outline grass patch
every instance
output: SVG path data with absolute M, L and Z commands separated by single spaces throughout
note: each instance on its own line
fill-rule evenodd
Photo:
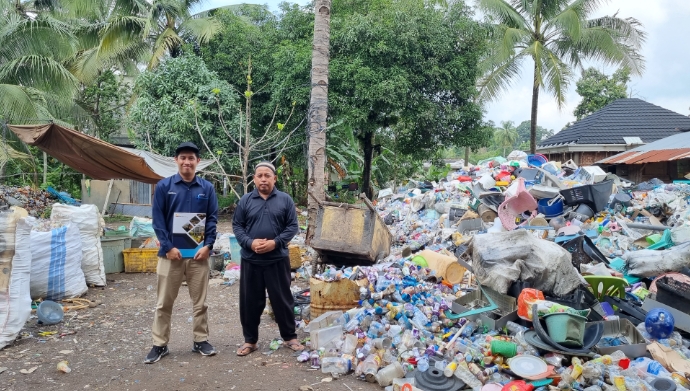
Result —
M 108 224 L 116 223 L 129 222 L 133 219 L 133 218 L 134 217 L 117 214 L 115 215 L 105 216 L 104 219 L 105 223 Z

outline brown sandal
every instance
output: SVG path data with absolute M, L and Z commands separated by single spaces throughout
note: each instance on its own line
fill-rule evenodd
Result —
M 245 343 L 244 345 L 239 348 L 236 352 L 237 356 L 246 356 L 257 350 L 258 350 L 258 346 Z
M 291 342 L 285 342 L 284 345 L 286 347 L 292 350 L 292 351 L 299 352 L 304 350 L 306 348 L 297 341 L 293 341 Z

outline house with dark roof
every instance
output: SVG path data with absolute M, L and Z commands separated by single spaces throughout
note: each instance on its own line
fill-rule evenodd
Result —
M 679 133 L 690 128 L 690 117 L 663 108 L 637 98 L 626 98 L 617 100 L 596 112 L 575 123 L 551 137 L 540 142 L 537 147 L 537 152 L 546 155 L 550 160 L 563 161 L 572 160 L 579 165 L 592 165 L 601 160 L 620 153 Z

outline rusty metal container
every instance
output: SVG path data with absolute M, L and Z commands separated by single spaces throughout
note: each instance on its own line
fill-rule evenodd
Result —
M 322 202 L 319 207 L 317 217 L 315 233 L 310 245 L 319 255 L 322 262 L 342 266 L 351 266 L 358 265 L 367 266 L 373 264 L 389 255 L 392 241 L 392 235 L 382 219 L 368 200 L 364 198 L 360 204 L 341 204 L 329 202 Z
M 369 286 L 368 279 L 362 279 L 355 281 L 347 279 L 329 282 L 324 281 L 313 278 L 310 278 L 310 310 L 311 318 L 313 319 L 329 311 L 336 311 L 340 310 L 345 311 L 357 307 L 360 297 L 359 288 L 362 286 Z

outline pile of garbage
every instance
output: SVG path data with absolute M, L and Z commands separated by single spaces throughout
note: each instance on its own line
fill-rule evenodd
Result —
M 16 187 L 0 185 L 0 210 L 5 210 L 12 206 L 17 206 L 26 209 L 30 215 L 36 217 L 45 216 L 46 212 L 58 199 L 46 191 L 40 190 L 35 190 L 28 186 L 24 187 Z
M 394 390 L 527 390 L 552 388 L 597 391 L 690 389 L 690 187 L 685 181 L 669 184 L 654 180 L 636 185 L 593 166 L 579 167 L 573 162 L 549 162 L 543 155 L 527 155 L 516 150 L 507 158 L 497 157 L 454 172 L 439 183 L 410 181 L 403 187 L 380 190 L 375 209 L 393 234 L 392 254 L 372 265 L 328 267 L 310 277 L 312 319 L 304 329 L 309 332 L 308 347 L 297 360 L 337 377 L 354 371 L 355 376 Z

